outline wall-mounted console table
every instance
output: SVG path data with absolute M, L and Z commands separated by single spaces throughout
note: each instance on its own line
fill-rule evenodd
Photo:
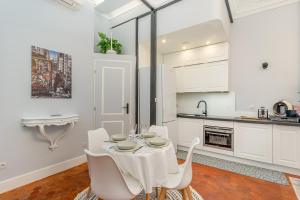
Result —
M 50 144 L 49 149 L 51 150 L 55 150 L 58 146 L 57 142 L 65 136 L 66 132 L 74 127 L 75 122 L 79 122 L 79 116 L 77 115 L 51 115 L 53 116 L 39 117 L 23 117 L 21 122 L 23 126 L 28 127 L 38 127 L 39 131 L 39 132 L 44 138 L 48 140 Z M 53 138 L 49 137 L 49 136 L 45 130 L 45 126 L 62 126 L 67 125 L 69 124 L 68 130 L 64 131 L 63 133 L 55 138 Z

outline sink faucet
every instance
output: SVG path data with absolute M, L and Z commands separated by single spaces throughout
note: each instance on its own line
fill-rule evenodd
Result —
M 197 108 L 199 109 L 201 103 L 204 103 L 205 105 L 205 110 L 203 112 L 204 115 L 207 116 L 207 102 L 204 100 L 200 100 L 198 103 Z

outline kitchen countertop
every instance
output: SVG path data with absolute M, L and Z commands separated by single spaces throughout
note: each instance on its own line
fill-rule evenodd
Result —
M 237 117 L 230 117 L 216 116 L 212 116 L 208 115 L 208 116 L 203 115 L 187 114 L 183 113 L 179 113 L 178 112 L 177 117 L 184 118 L 201 119 L 221 121 L 230 121 L 246 123 L 265 124 L 281 125 L 288 126 L 299 126 L 300 128 L 300 123 L 295 122 L 283 121 L 277 121 L 269 119 L 253 119 Z

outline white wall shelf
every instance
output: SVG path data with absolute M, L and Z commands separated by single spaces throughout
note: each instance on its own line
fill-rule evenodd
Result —
M 45 139 L 49 141 L 50 144 L 49 149 L 53 151 L 54 150 L 59 147 L 58 146 L 57 142 L 64 137 L 69 129 L 71 129 L 74 127 L 75 123 L 79 121 L 79 116 L 77 115 L 56 115 L 58 116 L 51 115 L 53 116 L 39 117 L 23 117 L 21 121 L 21 124 L 26 127 L 38 127 L 39 131 L 39 132 Z M 66 130 L 60 135 L 54 138 L 49 137 L 45 129 L 46 126 L 62 126 L 67 125 L 69 124 L 68 130 Z

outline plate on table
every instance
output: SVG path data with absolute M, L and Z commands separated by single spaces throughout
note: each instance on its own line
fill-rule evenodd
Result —
M 112 135 L 111 138 L 112 141 L 117 141 L 115 142 L 120 141 L 125 141 L 127 139 L 127 135 L 123 134 L 114 134 L 116 135 Z
M 136 145 L 133 149 L 123 150 L 118 148 L 118 146 L 114 146 L 114 150 L 120 152 L 133 152 L 140 148 L 141 146 L 142 148 L 142 145 L 136 144 Z
M 155 132 L 146 132 L 141 134 L 143 138 L 153 138 L 157 135 L 156 134 Z
M 134 149 L 137 145 L 138 144 L 132 141 L 122 141 L 120 142 L 116 145 L 118 149 L 123 150 L 130 150 Z
M 159 137 L 155 137 L 153 138 L 147 139 L 146 144 L 150 147 L 156 148 L 160 148 L 168 146 L 170 142 L 169 140 L 164 138 Z

